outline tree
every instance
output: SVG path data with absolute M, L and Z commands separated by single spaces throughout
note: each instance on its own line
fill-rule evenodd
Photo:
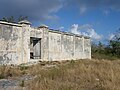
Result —
M 92 56 L 94 58 L 101 58 L 112 59 L 113 57 L 113 59 L 117 57 L 118 58 L 120 58 L 120 28 L 117 32 L 116 30 L 116 33 L 115 33 L 113 38 L 112 39 L 108 41 L 108 45 L 106 45 L 100 42 L 97 44 L 93 43 L 91 44 L 92 48 L 91 46 Z
M 4 17 L 0 20 L 7 22 L 13 23 L 18 22 L 23 20 L 27 20 L 29 18 L 27 16 L 23 16 L 21 15 L 17 18 L 16 18 L 13 16 L 8 17 Z
M 21 15 L 18 19 L 18 22 L 23 20 L 27 20 L 28 18 L 26 15 L 25 17 Z
M 113 55 L 119 57 L 120 57 L 120 28 L 117 32 L 117 34 L 116 32 L 112 40 L 109 41 L 109 47 L 112 54 Z
M 98 46 L 98 52 L 101 53 L 105 53 L 104 48 L 105 50 L 105 45 L 99 41 Z
M 12 22 L 11 23 L 15 22 L 15 20 L 13 16 L 9 16 L 11 17 L 4 17 L 3 16 L 2 21 L 8 22 Z

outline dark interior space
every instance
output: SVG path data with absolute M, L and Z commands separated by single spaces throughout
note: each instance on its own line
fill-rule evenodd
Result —
M 31 37 L 30 38 L 30 59 L 41 59 L 41 38 Z

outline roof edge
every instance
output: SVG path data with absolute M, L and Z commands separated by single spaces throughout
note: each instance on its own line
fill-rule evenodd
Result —
M 87 39 L 90 39 L 90 37 L 82 35 L 72 33 L 68 32 L 61 31 L 59 30 L 49 29 L 49 32 L 60 33 L 60 34 L 63 33 L 67 35 L 69 35 L 79 37 L 83 37 Z
M 7 25 L 14 26 L 22 27 L 22 25 L 16 23 L 12 23 L 3 21 L 0 21 L 0 25 L 1 24 Z

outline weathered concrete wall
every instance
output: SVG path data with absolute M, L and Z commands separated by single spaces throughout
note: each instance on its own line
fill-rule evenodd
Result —
M 0 24 L 0 64 L 12 64 L 10 63 L 15 64 L 21 63 L 22 57 L 21 49 L 22 43 L 22 31 L 21 27 L 16 26 L 4 25 Z
M 22 52 L 22 63 L 26 63 L 29 62 L 30 58 L 30 27 L 24 26 L 22 28 L 22 48 L 21 46 Z
M 60 60 L 61 58 L 62 51 L 61 42 L 61 34 L 59 33 L 55 33 L 49 32 L 49 53 L 48 57 L 50 61 L 55 60 Z
M 49 60 L 49 56 L 48 58 L 49 54 L 48 56 L 49 44 L 49 35 L 48 28 L 42 28 L 43 32 L 41 42 L 41 56 L 42 60 L 47 61 Z M 41 28 L 40 27 L 40 29 L 41 29 Z
M 38 38 L 41 39 L 42 42 L 43 34 L 43 30 L 39 28 L 30 28 L 30 37 L 34 38 Z M 37 52 L 40 52 L 40 54 L 42 53 L 42 48 L 41 43 L 40 41 L 40 45 L 38 49 L 37 50 L 36 48 Z M 40 61 L 40 59 L 29 59 L 29 62 L 38 61 Z M 41 56 L 42 60 L 43 58 L 43 54 L 39 56 Z M 33 49 L 33 47 L 31 45 L 30 47 Z M 37 51 L 39 50 L 41 50 L 41 51 Z M 34 49 L 33 51 L 35 52 Z
M 36 28 L 30 28 L 30 37 L 42 38 L 43 36 L 42 37 L 43 33 L 43 30 L 39 28 L 40 29 Z
M 84 38 L 84 59 L 91 59 L 91 42 L 89 38 Z
M 49 52 L 48 54 L 49 60 L 53 61 L 55 60 L 59 61 L 64 60 L 70 60 L 83 59 L 87 59 L 85 58 L 91 59 L 91 50 L 90 39 L 88 38 L 86 38 L 82 36 L 78 36 L 73 34 L 65 33 L 58 31 L 54 31 L 50 30 L 49 33 Z
M 62 56 L 60 57 L 64 59 L 62 60 L 69 60 L 74 59 L 74 40 L 73 36 L 65 34 L 62 34 L 61 41 L 62 39 L 61 43 L 62 42 L 61 44 L 62 48 L 62 55 L 61 53 Z
M 26 63 L 30 61 L 30 32 L 31 28 L 30 27 L 26 25 L 27 26 L 23 25 L 10 23 L 4 23 L 0 22 L 1 23 L 0 26 L 0 49 L 1 47 L 0 52 L 0 64 L 17 64 Z
M 56 61 L 67 60 L 86 59 L 86 58 L 91 59 L 91 49 L 90 38 L 76 35 L 75 34 L 67 33 L 62 32 L 58 31 L 49 30 L 48 27 L 33 28 L 29 26 L 31 25 L 25 24 L 15 24 L 11 23 L 3 22 L 0 21 L 0 64 L 16 64 L 27 63 L 27 62 L 43 60 L 43 61 L 47 60 L 51 61 L 58 60 Z M 35 47 L 37 51 L 35 52 L 39 52 L 41 57 L 38 59 L 39 58 L 34 59 L 30 59 L 30 37 L 32 38 L 36 38 L 40 39 L 40 43 L 37 44 L 38 49 Z M 41 51 L 38 51 L 39 50 Z
M 74 45 L 75 49 L 74 54 L 75 59 L 84 59 L 84 37 L 75 36 L 75 47 Z

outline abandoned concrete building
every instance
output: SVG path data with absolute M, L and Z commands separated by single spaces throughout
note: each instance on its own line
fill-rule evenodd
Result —
M 17 23 L 11 23 L 0 21 L 0 64 L 17 64 L 40 61 L 56 61 L 67 60 L 86 59 L 91 59 L 91 49 L 90 38 L 88 37 L 78 35 L 66 32 L 61 32 L 63 31 L 49 29 L 49 27 L 44 25 L 41 26 L 37 28 L 31 27 L 31 23 L 26 20 Z

